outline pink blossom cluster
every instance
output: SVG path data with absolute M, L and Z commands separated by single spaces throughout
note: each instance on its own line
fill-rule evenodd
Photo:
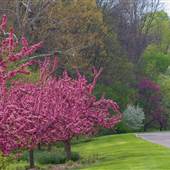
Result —
M 48 80 L 44 86 L 43 89 L 44 92 L 41 97 L 43 103 L 40 108 L 40 110 L 47 112 L 47 118 L 49 123 L 42 129 L 42 133 L 48 131 L 48 133 L 44 133 L 44 141 L 46 142 L 65 141 L 70 140 L 72 137 L 82 135 L 89 135 L 96 131 L 97 126 L 103 126 L 106 128 L 110 128 L 115 126 L 121 119 L 121 114 L 119 108 L 117 104 L 111 100 L 107 100 L 103 97 L 99 100 L 92 94 L 92 90 L 95 86 L 97 76 L 100 71 L 95 74 L 93 83 L 88 83 L 87 79 L 83 76 L 78 73 L 77 79 L 72 79 L 68 74 L 66 70 L 60 78 L 53 78 Z M 113 116 L 110 114 L 110 110 L 114 111 L 117 114 Z
M 6 99 L 2 105 L 1 101 L 0 116 L 0 147 L 5 154 L 7 154 L 16 149 L 22 148 L 31 149 L 35 148 L 40 143 L 48 143 L 71 140 L 74 136 L 85 135 L 91 135 L 96 131 L 97 127 L 102 126 L 106 128 L 110 128 L 115 126 L 120 121 L 122 116 L 117 105 L 114 101 L 105 99 L 102 97 L 99 101 L 92 93 L 95 86 L 97 77 L 98 77 L 100 72 L 94 71 L 94 79 L 92 83 L 88 83 L 86 78 L 78 72 L 75 80 L 65 71 L 61 77 L 54 77 L 49 75 L 50 71 L 48 66 L 49 62 L 46 62 L 41 70 L 41 81 L 36 84 L 15 84 L 9 91 Z M 116 114 L 111 116 L 111 109 Z
M 38 121 L 40 120 L 42 121 L 34 111 L 34 110 L 36 106 L 36 99 L 38 99 L 33 96 L 37 94 L 37 91 L 38 93 L 36 86 L 31 84 L 15 84 L 8 92 L 5 96 L 5 100 L 1 100 L 0 105 L 0 147 L 4 154 L 8 154 L 9 153 L 13 150 L 25 147 L 25 146 L 32 147 L 32 141 L 34 141 L 38 139 L 34 133 L 32 129 L 33 129 L 38 125 Z
M 11 29 L 9 33 L 6 33 L 7 17 L 4 15 L 1 22 L 0 27 L 1 35 L 3 38 L 0 45 L 0 81 L 1 95 L 6 88 L 6 81 L 13 78 L 14 77 L 18 74 L 29 74 L 29 72 L 26 68 L 28 67 L 26 66 L 32 65 L 32 61 L 29 61 L 23 64 L 18 65 L 18 66 L 15 70 L 11 70 L 10 67 L 13 62 L 17 62 L 28 56 L 32 55 L 35 51 L 41 47 L 42 43 L 42 42 L 29 46 L 29 45 L 25 37 L 23 35 L 21 45 L 20 45 L 16 36 L 13 29 Z M 15 49 L 20 49 L 19 51 Z M 21 48 L 19 47 L 22 46 Z

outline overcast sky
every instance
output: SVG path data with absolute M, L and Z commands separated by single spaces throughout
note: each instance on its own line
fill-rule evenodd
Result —
M 164 8 L 169 15 L 170 17 L 170 0 L 160 0 Z

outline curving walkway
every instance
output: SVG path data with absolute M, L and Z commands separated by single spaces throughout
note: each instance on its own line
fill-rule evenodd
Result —
M 140 137 L 145 140 L 149 141 L 153 143 L 159 144 L 170 148 L 170 132 L 154 132 L 152 133 L 139 133 L 135 134 L 139 137 Z

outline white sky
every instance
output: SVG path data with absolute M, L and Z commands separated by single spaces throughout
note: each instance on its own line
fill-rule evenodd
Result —
M 170 0 L 160 0 L 161 4 L 162 2 L 163 7 L 165 10 L 169 15 L 170 17 Z

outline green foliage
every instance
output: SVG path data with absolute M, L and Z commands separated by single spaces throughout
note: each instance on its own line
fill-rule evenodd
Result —
M 121 122 L 116 126 L 115 130 L 117 134 L 127 133 L 131 133 L 132 132 L 131 128 L 130 130 L 128 126 L 127 128 L 127 126 L 123 121 Z
M 6 157 L 1 154 L 0 155 L 0 169 L 2 170 L 6 170 L 9 164 L 9 162 L 12 162 L 12 157 L 10 156 Z
M 146 76 L 148 76 L 152 79 L 158 80 L 157 79 L 160 73 L 165 73 L 166 70 L 170 64 L 170 50 L 169 46 L 170 42 L 170 20 L 168 16 L 164 11 L 160 11 L 160 12 L 155 13 L 149 34 L 152 37 L 154 37 L 155 41 L 154 41 L 146 48 L 144 53 L 143 56 L 142 68 L 141 68 Z
M 164 11 L 159 11 L 161 12 L 156 12 L 153 19 L 151 26 L 150 32 L 150 36 L 154 37 L 156 40 L 155 45 L 156 43 L 157 48 L 160 52 L 167 53 L 168 53 L 168 52 L 170 48 L 169 49 L 170 39 L 170 20 L 168 16 Z
M 7 169 L 5 170 L 29 170 L 28 163 L 25 161 L 16 161 L 12 162 L 8 162 L 9 165 Z M 38 165 L 37 167 L 36 165 L 36 170 L 46 170 L 50 168 L 47 168 L 51 165 L 47 166 L 49 165 Z
M 165 74 L 161 74 L 158 79 L 158 82 L 161 88 L 161 91 L 163 95 L 164 102 L 166 105 L 166 106 L 170 108 L 170 75 Z
M 38 38 L 45 39 L 46 43 L 46 48 L 53 50 L 57 48 L 61 51 L 62 61 L 63 64 L 68 67 L 68 66 L 81 68 L 85 68 L 91 65 L 95 65 L 99 62 L 104 62 L 104 58 L 107 58 L 106 53 L 104 47 L 105 46 L 104 41 L 105 34 L 107 33 L 107 28 L 103 20 L 103 14 L 101 10 L 97 8 L 96 1 L 94 0 L 88 0 L 84 1 L 80 0 L 71 0 L 68 2 L 63 0 L 59 0 L 49 5 L 48 9 L 44 18 L 40 21 L 40 25 L 38 33 Z
M 66 162 L 66 159 L 64 155 L 60 153 L 53 153 L 43 152 L 40 154 L 36 155 L 37 162 L 39 162 L 41 164 L 62 164 Z
M 28 67 L 28 69 L 30 72 L 30 74 L 29 75 L 25 75 L 21 74 L 16 75 L 15 80 L 21 80 L 25 82 L 30 82 L 34 83 L 38 81 L 40 76 L 39 73 L 40 75 L 39 69 L 37 65 L 33 65 L 33 66 Z
M 169 128 L 170 124 L 170 68 L 169 66 L 165 74 L 160 74 L 158 78 L 158 82 L 160 86 L 161 91 L 163 100 L 162 99 L 162 104 L 164 107 L 165 113 L 167 114 L 168 120 L 168 130 L 170 127 Z
M 128 86 L 121 83 L 116 83 L 112 86 L 109 86 L 101 84 L 98 84 L 96 87 L 95 92 L 94 92 L 97 97 L 99 97 L 103 95 L 104 94 L 106 98 L 108 98 L 112 99 L 118 103 L 120 105 L 121 109 L 124 109 L 128 103 L 133 103 L 136 99 L 136 90 L 132 88 L 128 87 Z
M 123 84 L 127 85 L 130 81 L 132 83 L 134 80 L 134 65 L 130 62 L 127 59 L 123 54 L 117 54 L 116 50 L 112 51 L 113 54 L 110 54 L 108 53 L 109 58 L 105 65 L 104 66 L 104 71 L 102 72 L 101 79 L 104 84 L 110 85 L 110 86 L 114 84 Z
M 157 46 L 152 44 L 153 45 L 151 45 L 146 49 L 144 54 L 143 56 L 143 60 L 144 68 L 141 69 L 144 69 L 145 76 L 146 75 L 153 79 L 156 79 L 160 73 L 164 73 L 167 69 L 169 65 L 170 67 L 170 54 L 166 54 L 162 52 L 158 49 L 157 50 Z
M 78 153 L 74 152 L 72 152 L 71 160 L 74 161 L 78 161 L 80 159 L 80 155 Z
M 98 134 L 97 132 L 97 136 L 103 136 L 108 135 L 112 135 L 116 133 L 115 129 L 112 129 L 100 128 Z
M 61 151 L 62 152 L 56 151 L 35 151 L 35 161 L 39 164 L 43 165 L 48 164 L 63 164 L 67 161 L 65 153 Z M 19 160 L 26 161 L 30 160 L 29 159 L 29 157 L 28 152 L 24 152 L 22 156 Z M 71 161 L 72 159 L 72 161 L 76 161 L 80 159 L 80 157 L 78 153 L 73 152 L 72 155 Z

